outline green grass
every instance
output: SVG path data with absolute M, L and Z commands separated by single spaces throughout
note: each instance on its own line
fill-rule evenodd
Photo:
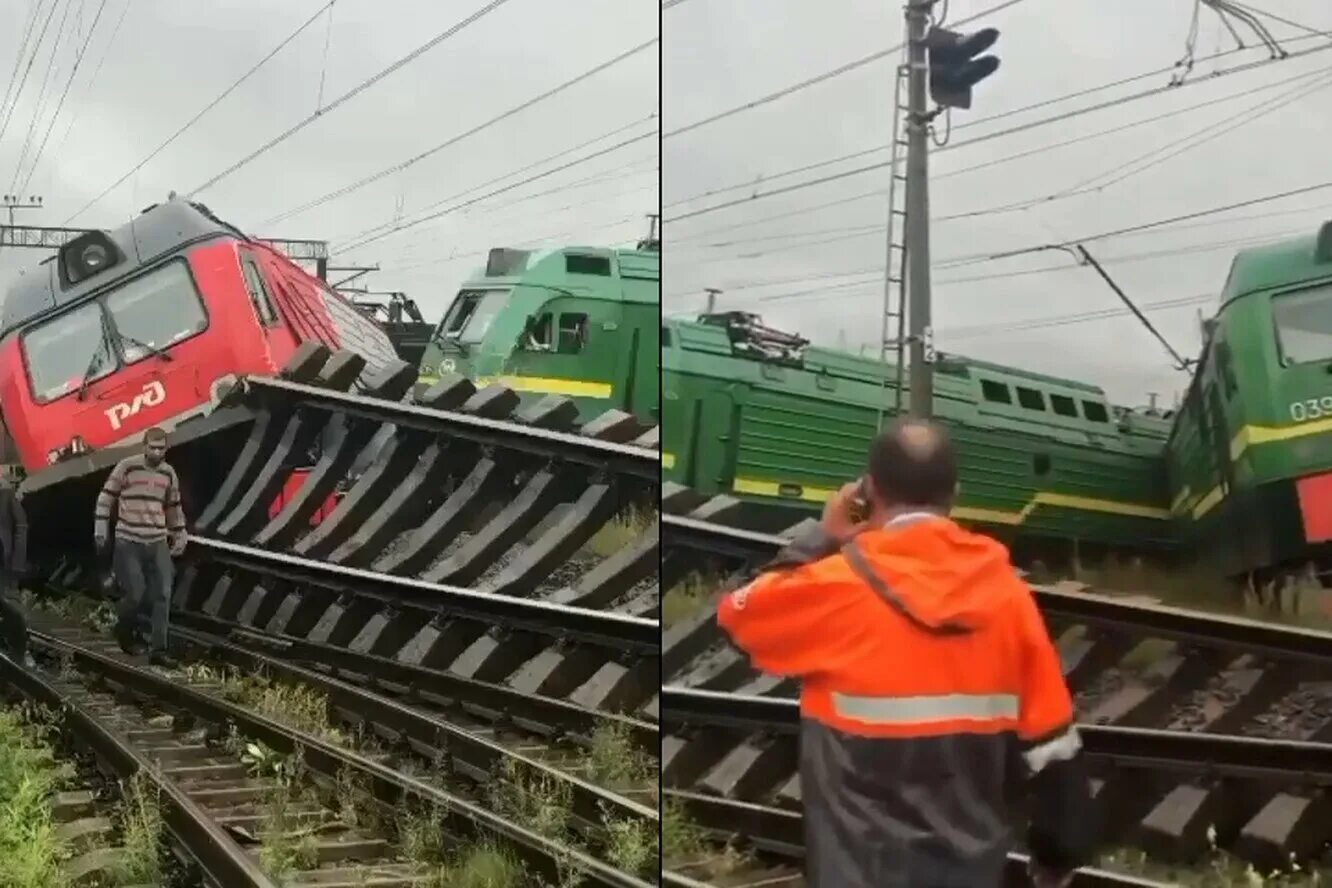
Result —
M 707 608 L 715 606 L 714 599 L 715 586 L 696 576 L 690 576 L 686 580 L 667 591 L 662 600 L 662 621 L 663 629 L 668 629 L 674 625 L 690 618 Z
M 16 711 L 0 711 L 0 871 L 0 884 L 8 888 L 62 888 L 67 882 L 60 865 L 69 857 L 71 849 L 58 837 L 50 809 L 52 795 L 67 786 L 74 773 L 69 764 L 57 762 L 54 750 L 48 739 L 46 726 L 24 718 Z
M 1260 873 L 1251 865 L 1225 852 L 1214 848 L 1205 858 L 1189 866 L 1166 864 L 1150 860 L 1144 852 L 1136 849 L 1120 849 L 1103 854 L 1095 864 L 1105 870 L 1192 888 L 1233 888 L 1240 885 L 1249 888 L 1306 888 L 1327 884 L 1332 878 L 1332 870 L 1310 869 L 1296 865 L 1289 873 Z
M 600 558 L 608 557 L 628 546 L 658 519 L 656 511 L 632 507 L 608 522 L 583 545 L 583 551 Z
M 162 820 L 159 801 L 154 783 L 141 772 L 135 774 L 123 791 L 119 814 L 121 833 L 120 843 L 123 853 L 121 864 L 116 874 L 120 884 L 127 885 L 161 884 L 163 877 L 161 850 Z

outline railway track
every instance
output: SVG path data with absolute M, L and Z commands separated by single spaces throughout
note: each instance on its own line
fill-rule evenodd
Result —
M 1317 856 L 1332 838 L 1326 800 L 1326 757 L 1332 754 L 1332 699 L 1326 682 L 1332 669 L 1332 634 L 1174 608 L 1055 587 L 1033 587 L 1037 601 L 1059 647 L 1097 771 L 1094 787 L 1111 842 L 1138 846 L 1160 861 L 1187 862 L 1201 859 L 1215 844 L 1266 872 Z M 739 505 L 726 496 L 705 500 L 688 490 L 668 484 L 663 491 L 663 584 L 668 598 L 694 603 L 666 629 L 663 641 L 663 777 L 668 799 L 680 792 L 798 812 L 799 801 L 792 748 L 773 738 L 778 712 L 793 712 L 796 683 L 753 671 L 743 655 L 728 645 L 715 624 L 715 590 L 748 577 L 804 525 L 775 536 L 736 526 Z M 740 727 L 686 707 L 682 717 L 680 702 L 701 693 L 725 694 L 725 708 L 787 706 Z
M 257 675 L 324 695 L 341 729 L 369 737 L 416 766 L 441 765 L 474 803 L 539 786 L 560 824 L 553 837 L 626 885 L 657 882 L 660 622 L 657 432 L 615 410 L 579 427 L 573 403 L 557 396 L 521 408 L 516 393 L 499 385 L 480 390 L 458 376 L 412 390 L 413 371 L 404 364 L 388 366 L 360 395 L 346 392 L 359 370 L 358 358 L 338 352 L 311 375 L 311 355 L 301 355 L 301 378 L 245 379 L 224 399 L 223 409 L 242 408 L 255 416 L 242 448 L 216 457 L 227 472 L 194 518 L 173 597 L 173 653 L 197 663 Z M 94 595 L 101 584 L 96 565 L 72 557 L 48 575 L 48 589 Z M 300 463 L 310 470 L 300 488 L 275 515 L 266 508 Z M 338 505 L 316 523 L 311 520 L 332 494 Z

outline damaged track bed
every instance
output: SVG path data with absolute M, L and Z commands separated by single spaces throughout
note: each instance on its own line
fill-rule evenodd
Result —
M 1034 586 L 1037 602 L 1060 648 L 1081 724 L 1159 730 L 1096 735 L 1102 768 L 1094 787 L 1109 828 L 1108 841 L 1137 845 L 1159 861 L 1186 863 L 1204 858 L 1214 843 L 1265 872 L 1317 856 L 1332 836 L 1322 777 L 1263 771 L 1264 763 L 1244 758 L 1279 748 L 1283 741 L 1318 758 L 1332 739 L 1332 710 L 1322 685 L 1332 670 L 1332 634 L 1142 603 L 1115 597 Z M 739 503 L 725 496 L 706 500 L 686 489 L 667 484 L 663 494 L 663 583 L 667 590 L 687 589 L 698 606 L 665 630 L 663 657 L 663 683 L 698 690 L 793 699 L 796 683 L 754 671 L 742 654 L 727 645 L 715 623 L 715 589 L 747 578 L 804 525 L 775 536 L 736 526 Z M 667 779 L 665 784 L 688 792 L 707 785 L 706 792 L 725 798 L 749 799 L 748 788 L 772 778 L 769 748 L 723 730 L 708 761 L 685 765 L 692 776 L 683 783 Z M 1240 759 L 1223 762 L 1227 767 L 1183 767 L 1178 758 L 1149 767 L 1146 757 L 1127 763 L 1140 738 L 1161 733 L 1160 743 L 1187 739 L 1180 732 L 1242 735 L 1239 739 L 1271 738 L 1277 745 L 1235 743 L 1227 748 Z M 664 736 L 663 774 L 678 768 L 679 740 L 668 728 Z M 1225 747 L 1225 738 L 1213 742 L 1207 756 Z
M 656 859 L 660 635 L 659 534 L 655 512 L 660 483 L 656 431 L 615 410 L 579 427 L 572 401 L 552 397 L 522 408 L 514 391 L 449 376 L 423 389 L 407 365 L 389 365 L 356 396 L 343 391 L 361 368 L 355 355 L 302 355 L 302 379 L 322 360 L 314 385 L 286 379 L 247 379 L 226 401 L 255 415 L 247 440 L 195 520 L 173 596 L 173 644 L 206 661 L 318 688 L 338 717 L 428 760 L 444 749 L 456 773 L 480 785 L 511 765 L 565 801 L 575 844 L 627 871 L 643 873 L 636 835 L 651 834 Z M 49 576 L 48 587 L 58 592 L 94 589 L 95 568 L 72 558 Z M 279 510 L 266 508 L 303 459 L 309 474 Z
M 166 787 L 164 816 L 173 834 L 186 833 L 192 857 L 201 843 L 209 855 L 205 872 L 219 874 L 216 885 L 426 886 L 440 884 L 441 872 L 403 853 L 412 833 L 438 837 L 441 852 L 487 848 L 527 874 L 508 884 L 648 885 L 574 847 L 546 837 L 495 812 L 489 800 L 477 794 L 478 781 L 463 770 L 411 768 L 387 750 L 357 750 L 334 735 L 303 731 L 237 703 L 212 669 L 186 669 L 167 675 L 120 653 L 113 643 L 81 626 L 43 621 L 32 634 L 33 649 L 45 668 L 28 674 L 11 666 L 11 682 L 32 694 L 43 681 L 71 718 L 101 733 L 103 747 L 127 759 L 121 770 L 145 770 Z

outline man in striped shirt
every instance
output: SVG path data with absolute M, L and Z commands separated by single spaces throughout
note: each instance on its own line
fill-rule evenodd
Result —
M 143 611 L 151 608 L 150 662 L 156 665 L 171 665 L 167 657 L 167 634 L 173 575 L 172 557 L 183 553 L 185 542 L 185 520 L 181 504 L 179 480 L 174 470 L 165 460 L 167 440 L 164 430 L 154 427 L 144 434 L 144 453 L 121 460 L 110 473 L 96 502 L 94 534 L 98 551 L 104 551 L 109 539 L 111 520 L 115 517 L 114 571 L 122 590 L 115 636 L 123 651 L 132 654 L 142 653 L 137 624 Z

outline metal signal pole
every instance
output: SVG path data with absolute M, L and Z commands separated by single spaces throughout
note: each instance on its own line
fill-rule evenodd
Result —
M 931 315 L 928 174 L 928 128 L 930 117 L 927 109 L 929 65 L 926 38 L 930 25 L 929 12 L 935 0 L 908 0 L 906 8 L 906 28 L 908 36 L 908 141 L 905 233 L 908 300 L 907 314 L 910 368 L 909 387 L 909 411 L 912 416 L 927 419 L 932 416 L 933 387 L 932 364 L 934 359 L 932 338 Z

